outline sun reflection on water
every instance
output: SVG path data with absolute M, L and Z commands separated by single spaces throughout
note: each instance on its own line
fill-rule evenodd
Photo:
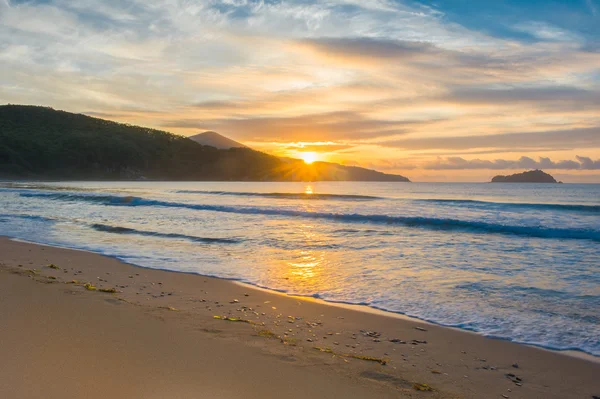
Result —
M 297 286 L 320 286 L 322 277 L 322 265 L 325 261 L 326 255 L 324 251 L 312 249 L 311 247 L 322 245 L 324 237 L 315 230 L 315 226 L 311 224 L 301 224 L 297 226 L 297 233 L 303 237 L 302 241 L 305 245 L 294 252 L 291 259 L 286 262 L 288 267 L 287 273 L 291 282 Z
M 304 193 L 308 195 L 310 195 L 314 193 L 313 189 L 311 185 L 307 185 L 305 188 Z
M 316 277 L 315 268 L 317 268 L 322 260 L 322 255 L 317 257 L 314 251 L 308 250 L 298 252 L 299 257 L 298 261 L 292 262 L 288 262 L 288 265 L 291 267 L 290 274 L 296 277 L 300 280 L 312 279 Z

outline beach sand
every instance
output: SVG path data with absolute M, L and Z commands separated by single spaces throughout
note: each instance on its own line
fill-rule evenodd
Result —
M 236 398 L 589 398 L 600 393 L 600 363 L 594 361 L 424 323 L 415 320 L 331 305 L 256 289 L 230 281 L 188 274 L 140 268 L 97 254 L 0 239 L 0 398 Z M 103 292 L 99 289 L 115 289 L 117 293 Z

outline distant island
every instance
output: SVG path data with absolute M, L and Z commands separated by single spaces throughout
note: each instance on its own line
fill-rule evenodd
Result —
M 17 105 L 0 105 L 0 178 L 12 179 L 91 180 L 163 180 L 186 181 L 365 181 L 410 182 L 408 178 L 399 175 L 387 174 L 363 168 L 324 162 L 315 162 L 309 165 L 302 160 L 278 157 L 250 149 L 241 144 L 212 132 L 206 132 L 190 138 L 163 131 L 105 120 L 84 115 L 55 110 L 48 107 Z M 200 143 L 210 143 L 216 146 L 204 145 Z
M 494 183 L 562 183 L 556 181 L 553 176 L 540 170 L 532 170 L 507 176 L 499 175 L 494 177 L 491 182 Z

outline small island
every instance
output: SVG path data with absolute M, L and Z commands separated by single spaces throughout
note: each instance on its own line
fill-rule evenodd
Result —
M 532 170 L 507 176 L 501 175 L 496 176 L 492 179 L 491 183 L 562 183 L 556 181 L 553 176 L 540 170 Z

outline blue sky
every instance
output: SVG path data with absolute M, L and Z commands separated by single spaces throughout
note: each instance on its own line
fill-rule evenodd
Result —
M 38 104 L 125 122 L 151 126 L 187 135 L 212 129 L 264 151 L 294 157 L 311 148 L 322 159 L 407 174 L 414 180 L 453 180 L 484 181 L 499 171 L 507 173 L 530 167 L 544 167 L 565 181 L 600 181 L 600 0 L 546 1 L 381 0 L 269 1 L 237 0 L 0 0 L 0 103 Z
M 486 33 L 495 36 L 512 38 L 524 41 L 535 41 L 541 39 L 518 28 L 521 25 L 536 21 L 546 24 L 556 29 L 577 33 L 588 40 L 597 42 L 600 35 L 600 25 L 598 21 L 600 9 L 600 2 L 596 0 L 565 0 L 561 1 L 545 0 L 505 0 L 483 1 L 455 0 L 444 0 L 440 1 L 415 1 L 415 3 L 438 10 L 443 13 L 448 20 L 462 25 L 468 28 Z

